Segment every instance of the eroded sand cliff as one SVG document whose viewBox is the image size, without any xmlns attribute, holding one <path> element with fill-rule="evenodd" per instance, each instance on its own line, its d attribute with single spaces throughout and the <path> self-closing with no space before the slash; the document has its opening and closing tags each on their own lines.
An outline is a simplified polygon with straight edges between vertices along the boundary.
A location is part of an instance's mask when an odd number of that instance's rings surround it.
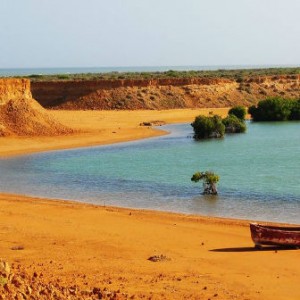
<svg viewBox="0 0 300 300">
<path fill-rule="evenodd" d="M 73 131 L 72 130 L 62 125 L 48 114 L 46 110 L 36 101 L 32 97 L 30 87 L 30 81 L 26 79 L 0 79 L 0 136 L 19 135 L 29 136 L 50 135 L 54 135 L 70 133 Z"/>
<path fill-rule="evenodd" d="M 272 96 L 279 96 L 287 98 L 299 98 L 300 94 L 300 75 L 287 75 L 280 76 L 249 77 L 238 82 L 232 79 L 216 78 L 176 78 L 151 80 L 141 79 L 129 80 L 131 79 L 119 80 L 95 80 L 91 81 L 87 80 L 59 81 L 41 81 L 33 82 L 31 89 L 34 97 L 42 105 L 47 108 L 68 109 L 72 110 L 81 109 L 109 110 L 120 109 L 128 109 L 132 110 L 141 109 L 164 109 L 185 108 L 228 107 L 236 105 L 242 105 L 249 106 L 256 103 L 260 100 Z"/>
</svg>

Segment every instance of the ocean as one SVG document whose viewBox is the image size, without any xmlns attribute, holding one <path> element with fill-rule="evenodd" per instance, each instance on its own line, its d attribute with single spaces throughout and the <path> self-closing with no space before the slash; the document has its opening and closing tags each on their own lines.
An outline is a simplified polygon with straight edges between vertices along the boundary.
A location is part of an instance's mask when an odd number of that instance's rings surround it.
<svg viewBox="0 0 300 300">
<path fill-rule="evenodd" d="M 170 70 L 182 71 L 197 70 L 220 70 L 249 69 L 271 68 L 284 67 L 295 67 L 291 65 L 216 65 L 214 66 L 154 66 L 120 67 L 69 67 L 47 68 L 0 68 L 0 77 L 24 76 L 35 75 L 43 75 L 66 74 L 98 73 L 123 72 L 162 72 Z"/>
</svg>

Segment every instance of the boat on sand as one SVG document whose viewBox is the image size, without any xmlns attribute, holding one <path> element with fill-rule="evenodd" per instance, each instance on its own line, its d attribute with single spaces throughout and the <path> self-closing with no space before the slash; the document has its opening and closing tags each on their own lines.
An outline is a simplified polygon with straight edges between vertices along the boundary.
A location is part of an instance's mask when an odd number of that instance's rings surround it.
<svg viewBox="0 0 300 300">
<path fill-rule="evenodd" d="M 268 245 L 288 247 L 300 247 L 300 226 L 296 227 L 271 226 L 254 223 L 250 223 L 251 236 L 256 248 L 260 248 L 263 245 Z"/>
</svg>

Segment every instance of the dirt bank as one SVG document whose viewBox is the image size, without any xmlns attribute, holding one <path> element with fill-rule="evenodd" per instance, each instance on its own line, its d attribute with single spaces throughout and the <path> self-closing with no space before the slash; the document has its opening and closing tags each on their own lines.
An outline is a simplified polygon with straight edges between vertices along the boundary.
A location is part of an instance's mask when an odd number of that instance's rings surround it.
<svg viewBox="0 0 300 300">
<path fill-rule="evenodd" d="M 131 110 L 142 109 L 164 109 L 185 108 L 230 107 L 236 105 L 242 105 L 249 106 L 256 103 L 260 100 L 270 96 L 279 96 L 289 98 L 299 98 L 300 94 L 300 75 L 282 75 L 280 76 L 263 76 L 251 77 L 240 80 L 216 78 L 192 78 L 154 79 L 95 80 L 51 81 L 34 81 L 31 88 L 34 98 L 38 100 L 43 106 L 49 108 L 78 110 L 76 109 L 110 110 L 127 109 Z"/>
<path fill-rule="evenodd" d="M 30 87 L 30 81 L 25 79 L 0 79 L 0 136 L 11 136 L 15 135 L 20 136 L 52 136 L 72 133 L 73 131 L 67 127 L 62 125 L 49 114 L 47 112 L 41 105 L 32 98 Z"/>
</svg>

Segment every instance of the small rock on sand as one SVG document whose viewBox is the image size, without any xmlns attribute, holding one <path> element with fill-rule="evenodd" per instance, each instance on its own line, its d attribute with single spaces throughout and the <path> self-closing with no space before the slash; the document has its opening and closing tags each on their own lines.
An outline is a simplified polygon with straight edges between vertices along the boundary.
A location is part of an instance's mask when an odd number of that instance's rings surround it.
<svg viewBox="0 0 300 300">
<path fill-rule="evenodd" d="M 156 256 L 152 256 L 148 258 L 149 261 L 156 262 L 164 261 L 168 261 L 171 259 L 169 258 L 164 255 L 154 255 Z"/>
</svg>

